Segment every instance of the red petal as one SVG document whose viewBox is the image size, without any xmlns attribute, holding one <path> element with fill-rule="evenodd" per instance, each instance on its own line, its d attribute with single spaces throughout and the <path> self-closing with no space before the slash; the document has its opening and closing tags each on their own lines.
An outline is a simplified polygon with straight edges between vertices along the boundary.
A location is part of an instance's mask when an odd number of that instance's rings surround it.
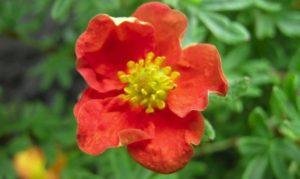
<svg viewBox="0 0 300 179">
<path fill-rule="evenodd" d="M 177 88 L 170 92 L 168 98 L 168 104 L 170 109 L 179 116 L 182 117 L 186 115 L 193 110 L 203 110 L 207 106 L 208 102 L 208 92 L 216 92 L 221 95 L 226 95 L 228 87 L 226 79 L 222 71 L 221 60 L 217 50 L 214 45 L 204 44 L 198 44 L 186 48 L 183 51 L 182 57 L 178 65 L 173 67 L 182 74 L 181 75 L 176 82 L 178 86 Z"/>
<path fill-rule="evenodd" d="M 202 135 L 204 130 L 203 117 L 197 112 L 192 112 L 184 118 L 180 118 L 172 112 L 167 109 L 166 110 L 160 111 L 148 117 L 153 122 L 155 126 L 155 135 L 153 139 L 146 140 L 138 142 L 128 145 L 128 150 L 131 156 L 138 162 L 142 165 L 156 172 L 163 173 L 171 173 L 176 171 L 182 168 L 187 164 L 193 153 L 193 147 L 189 144 L 199 144 Z"/>
<path fill-rule="evenodd" d="M 121 91 L 112 91 L 105 93 L 100 93 L 95 90 L 92 89 L 92 88 L 88 88 L 84 90 L 80 96 L 79 100 L 78 101 L 74 107 L 73 112 L 75 117 L 77 118 L 79 111 L 83 104 L 90 100 L 95 99 L 103 99 L 109 97 L 117 96 L 117 95 L 121 94 Z"/>
<path fill-rule="evenodd" d="M 139 7 L 135 12 L 133 16 L 143 21 L 149 22 L 154 26 L 155 30 L 155 39 L 156 43 L 155 50 L 156 55 L 162 55 L 167 57 L 166 65 L 171 64 L 176 62 L 180 56 L 181 51 L 180 40 L 184 33 L 186 29 L 187 25 L 187 20 L 184 14 L 177 10 L 173 10 L 165 4 L 157 2 L 149 2 L 151 3 L 146 3 Z"/>
<path fill-rule="evenodd" d="M 132 60 L 137 60 L 140 58 L 144 57 L 146 52 L 152 51 L 154 42 L 154 30 L 152 25 L 138 20 L 132 17 L 121 20 L 116 18 L 112 18 L 106 15 L 97 15 L 90 21 L 86 30 L 78 39 L 76 45 L 77 69 L 86 81 L 88 85 L 100 92 L 105 92 L 117 89 L 121 89 L 124 85 L 117 79 L 117 71 L 125 69 L 127 61 Z"/>
<path fill-rule="evenodd" d="M 110 98 L 86 101 L 81 108 L 77 116 L 78 129 L 77 130 L 77 138 L 80 149 L 87 153 L 95 155 L 99 154 L 103 152 L 108 148 L 121 146 L 121 145 L 151 138 L 153 136 L 154 128 L 152 123 L 148 120 L 143 117 L 144 113 L 140 113 L 137 111 L 131 110 L 130 106 L 125 102 L 116 97 Z"/>
</svg>

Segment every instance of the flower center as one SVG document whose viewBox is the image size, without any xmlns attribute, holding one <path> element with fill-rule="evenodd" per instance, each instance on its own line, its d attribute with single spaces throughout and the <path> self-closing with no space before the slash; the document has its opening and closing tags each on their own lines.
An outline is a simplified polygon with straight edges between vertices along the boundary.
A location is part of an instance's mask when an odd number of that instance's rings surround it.
<svg viewBox="0 0 300 179">
<path fill-rule="evenodd" d="M 129 101 L 134 105 L 142 105 L 146 108 L 146 113 L 153 113 L 156 108 L 160 109 L 164 109 L 166 105 L 165 101 L 167 97 L 169 90 L 173 89 L 177 86 L 174 81 L 180 76 L 180 73 L 172 70 L 170 66 L 161 67 L 162 63 L 164 62 L 165 58 L 164 56 L 157 56 L 156 58 L 153 52 L 148 52 L 145 59 L 140 59 L 138 62 L 130 61 L 127 64 L 127 72 L 119 71 L 118 76 L 121 82 L 128 84 L 124 89 L 124 93 L 122 96 L 122 98 Z"/>
</svg>

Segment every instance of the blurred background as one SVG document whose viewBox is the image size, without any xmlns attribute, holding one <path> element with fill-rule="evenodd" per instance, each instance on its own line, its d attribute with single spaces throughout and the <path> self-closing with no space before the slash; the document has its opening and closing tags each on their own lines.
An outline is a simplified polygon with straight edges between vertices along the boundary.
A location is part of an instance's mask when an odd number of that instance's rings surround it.
<svg viewBox="0 0 300 179">
<path fill-rule="evenodd" d="M 139 5 L 147 1 L 137 0 L 0 0 L 0 179 L 12 179 L 20 177 L 33 179 L 54 178 L 77 179 L 102 178 L 121 179 L 181 179 L 204 178 L 208 179 L 231 178 L 255 179 L 266 178 L 288 179 L 300 178 L 300 30 L 300 0 L 162 0 L 167 4 L 184 12 L 189 20 L 189 27 L 183 42 L 183 46 L 195 42 L 212 43 L 219 49 L 223 62 L 223 68 L 230 84 L 229 95 L 223 98 L 211 94 L 208 108 L 204 113 L 206 120 L 205 136 L 201 145 L 195 148 L 195 155 L 188 165 L 181 171 L 170 175 L 159 175 L 143 168 L 131 160 L 124 148 L 109 150 L 102 155 L 95 157 L 82 153 L 78 148 L 76 142 L 76 124 L 72 110 L 79 94 L 85 87 L 83 80 L 75 71 L 74 47 L 76 39 L 86 27 L 89 20 L 98 13 L 106 13 L 112 16 L 129 16 Z"/>
</svg>

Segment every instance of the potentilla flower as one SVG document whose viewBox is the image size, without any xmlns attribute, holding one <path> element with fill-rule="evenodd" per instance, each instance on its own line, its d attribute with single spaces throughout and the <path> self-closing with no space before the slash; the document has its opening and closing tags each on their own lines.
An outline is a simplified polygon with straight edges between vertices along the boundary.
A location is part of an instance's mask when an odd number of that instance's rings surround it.
<svg viewBox="0 0 300 179">
<path fill-rule="evenodd" d="M 154 171 L 162 173 L 172 173 L 184 167 L 193 154 L 193 145 L 198 145 L 204 130 L 203 116 L 198 112 L 204 110 L 208 103 L 208 92 L 215 92 L 221 95 L 225 95 L 227 91 L 227 83 L 222 71 L 220 57 L 217 50 L 213 45 L 205 44 L 194 44 L 182 49 L 180 42 L 187 25 L 187 18 L 180 12 L 172 9 L 166 5 L 158 2 L 152 2 L 141 5 L 131 17 L 114 18 L 104 14 L 97 15 L 90 21 L 86 30 L 78 39 L 76 44 L 77 70 L 83 77 L 88 85 L 74 109 L 74 114 L 78 122 L 77 137 L 79 148 L 88 154 L 99 155 L 107 149 L 126 145 L 130 155 L 140 164 Z"/>
</svg>

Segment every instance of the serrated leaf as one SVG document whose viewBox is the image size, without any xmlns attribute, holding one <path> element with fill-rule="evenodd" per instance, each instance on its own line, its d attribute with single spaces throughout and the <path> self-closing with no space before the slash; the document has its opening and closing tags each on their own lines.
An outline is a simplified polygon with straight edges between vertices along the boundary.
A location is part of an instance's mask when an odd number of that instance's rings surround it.
<svg viewBox="0 0 300 179">
<path fill-rule="evenodd" d="M 198 12 L 198 16 L 208 29 L 212 32 L 215 37 L 224 42 L 230 44 L 234 44 L 247 41 L 250 39 L 250 35 L 246 28 L 241 24 L 237 22 L 233 22 L 227 18 L 227 17 L 220 14 L 215 13 L 211 12 Z"/>
</svg>

